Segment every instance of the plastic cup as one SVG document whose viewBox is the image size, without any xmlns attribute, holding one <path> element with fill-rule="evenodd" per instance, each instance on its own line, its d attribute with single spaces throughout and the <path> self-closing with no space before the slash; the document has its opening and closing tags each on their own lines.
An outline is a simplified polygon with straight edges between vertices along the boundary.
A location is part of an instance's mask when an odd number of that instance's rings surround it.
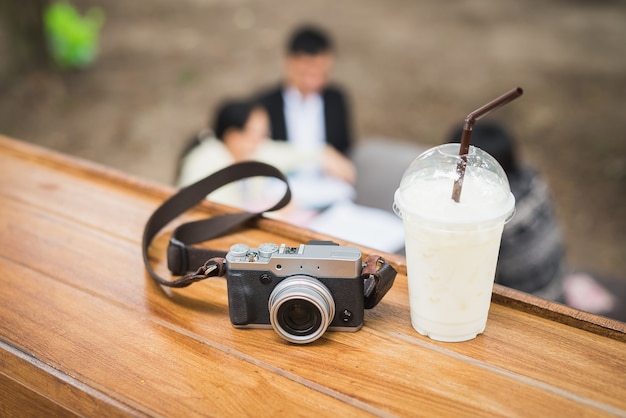
<svg viewBox="0 0 626 418">
<path fill-rule="evenodd" d="M 457 203 L 450 197 L 459 161 L 459 144 L 446 144 L 428 150 L 415 159 L 405 172 L 394 197 L 394 211 L 402 218 L 404 227 L 411 317 L 412 326 L 421 334 L 440 341 L 455 342 L 473 339 L 485 329 L 491 298 L 500 243 L 504 225 L 513 215 L 515 202 L 505 172 L 496 160 L 481 149 L 471 146 L 468 154 L 461 199 Z"/>
</svg>

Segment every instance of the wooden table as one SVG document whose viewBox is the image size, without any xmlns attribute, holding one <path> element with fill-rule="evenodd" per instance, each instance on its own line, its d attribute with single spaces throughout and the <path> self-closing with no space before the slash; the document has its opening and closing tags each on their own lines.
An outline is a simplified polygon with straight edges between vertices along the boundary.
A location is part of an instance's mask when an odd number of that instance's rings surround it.
<svg viewBox="0 0 626 418">
<path fill-rule="evenodd" d="M 587 314 L 496 285 L 486 332 L 472 341 L 461 343 L 437 343 L 417 334 L 410 326 L 404 258 L 387 256 L 400 271 L 392 290 L 378 307 L 366 312 L 364 329 L 356 333 L 330 332 L 311 345 L 289 345 L 271 330 L 239 330 L 229 324 L 225 279 L 211 279 L 181 290 L 165 290 L 154 284 L 144 271 L 140 248 L 143 226 L 149 215 L 174 190 L 0 136 L 0 415 L 42 416 L 75 414 L 93 416 L 242 416 L 368 416 L 626 416 L 626 324 Z M 254 246 L 267 241 L 295 244 L 320 236 L 265 218 L 249 229 L 212 242 L 210 246 L 226 249 L 237 241 Z M 151 254 L 159 271 L 164 274 L 163 254 L 168 237 L 166 232 L 158 237 Z M 207 202 L 185 218 L 189 219 L 229 210 Z"/>
</svg>

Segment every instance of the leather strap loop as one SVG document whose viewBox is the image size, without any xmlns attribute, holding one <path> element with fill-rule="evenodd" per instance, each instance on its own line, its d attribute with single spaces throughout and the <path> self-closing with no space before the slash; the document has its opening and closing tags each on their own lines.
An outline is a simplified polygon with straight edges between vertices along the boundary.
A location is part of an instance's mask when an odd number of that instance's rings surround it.
<svg viewBox="0 0 626 418">
<path fill-rule="evenodd" d="M 365 261 L 365 267 L 363 268 L 361 276 L 364 281 L 364 308 L 370 309 L 376 306 L 393 285 L 397 272 L 385 259 L 377 255 L 369 255 Z"/>
</svg>

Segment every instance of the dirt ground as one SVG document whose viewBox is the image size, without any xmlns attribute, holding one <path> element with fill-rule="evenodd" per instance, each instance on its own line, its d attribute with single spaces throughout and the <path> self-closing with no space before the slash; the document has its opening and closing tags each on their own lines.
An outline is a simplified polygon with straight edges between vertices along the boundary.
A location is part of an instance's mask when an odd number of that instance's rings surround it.
<svg viewBox="0 0 626 418">
<path fill-rule="evenodd" d="M 504 0 L 442 2 L 434 0 L 257 1 L 194 0 L 135 2 L 112 0 L 100 3 L 106 15 L 97 62 L 86 70 L 66 72 L 38 71 L 6 76 L 6 62 L 0 66 L 0 133 L 113 166 L 132 174 L 168 183 L 172 182 L 176 155 L 188 136 L 205 125 L 216 103 L 226 97 L 246 95 L 279 79 L 284 38 L 298 22 L 315 22 L 327 28 L 335 37 L 338 53 L 333 79 L 348 88 L 353 106 L 355 128 L 360 142 L 375 136 L 434 145 L 444 140 L 450 128 L 472 110 L 515 86 L 524 87 L 524 96 L 492 116 L 508 124 L 518 138 L 522 159 L 535 167 L 548 179 L 567 241 L 568 259 L 571 265 L 626 281 L 626 1 L 576 1 Z M 83 10 L 97 1 L 73 1 Z M 4 56 L 8 44 L 0 39 L 0 56 Z"/>
</svg>

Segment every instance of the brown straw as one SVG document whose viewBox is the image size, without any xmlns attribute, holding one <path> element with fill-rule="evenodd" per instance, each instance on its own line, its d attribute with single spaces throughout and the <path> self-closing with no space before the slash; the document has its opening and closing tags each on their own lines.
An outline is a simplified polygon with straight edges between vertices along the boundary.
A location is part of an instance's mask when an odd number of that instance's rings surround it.
<svg viewBox="0 0 626 418">
<path fill-rule="evenodd" d="M 465 118 L 463 128 L 459 153 L 461 160 L 457 163 L 456 172 L 456 176 L 453 187 L 452 199 L 458 203 L 460 199 L 467 162 L 467 157 L 469 150 L 474 123 L 491 112 L 517 98 L 523 94 L 523 88 L 517 87 L 479 108 L 469 113 Z"/>
</svg>

